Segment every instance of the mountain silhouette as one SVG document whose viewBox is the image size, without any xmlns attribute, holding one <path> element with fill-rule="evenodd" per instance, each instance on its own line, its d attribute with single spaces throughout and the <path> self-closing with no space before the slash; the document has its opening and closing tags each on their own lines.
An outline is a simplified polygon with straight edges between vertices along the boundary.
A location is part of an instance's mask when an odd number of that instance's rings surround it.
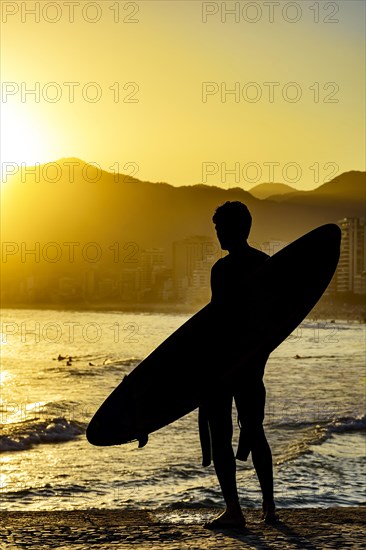
<svg viewBox="0 0 366 550">
<path fill-rule="evenodd" d="M 348 207 L 358 202 L 365 204 L 366 196 L 366 187 L 365 172 L 355 171 L 351 171 L 342 174 L 336 177 L 332 180 L 321 185 L 317 188 L 311 191 L 297 191 L 286 194 L 278 194 L 269 198 L 272 200 L 281 201 L 290 204 L 298 204 L 320 206 L 332 205 L 336 206 L 337 203 L 344 202 Z"/>
<path fill-rule="evenodd" d="M 261 199 L 265 199 L 270 198 L 273 196 L 281 195 L 280 196 L 284 195 L 288 193 L 293 193 L 297 191 L 296 189 L 286 184 L 280 183 L 262 183 L 255 186 L 249 190 L 249 193 L 256 198 Z"/>
<path fill-rule="evenodd" d="M 259 199 L 240 188 L 225 189 L 201 184 L 197 185 L 175 187 L 166 183 L 142 181 L 124 174 L 116 174 L 99 170 L 78 159 L 62 159 L 54 163 L 49 163 L 40 167 L 38 176 L 17 173 L 1 186 L 2 209 L 1 228 L 3 241 L 19 243 L 72 242 L 98 242 L 105 251 L 116 241 L 122 246 L 133 241 L 139 248 L 160 247 L 167 251 L 167 263 L 171 262 L 172 242 L 194 235 L 203 235 L 217 242 L 211 218 L 216 207 L 228 200 L 239 200 L 247 204 L 253 216 L 253 224 L 250 240 L 255 246 L 270 240 L 290 241 L 322 223 L 335 222 L 347 216 L 363 216 L 365 200 L 365 173 L 354 171 L 344 173 L 314 190 L 303 192 L 299 191 L 282 195 L 282 200 Z M 70 172 L 70 163 L 74 163 L 72 178 Z M 9 258 L 8 266 L 17 260 Z"/>
</svg>

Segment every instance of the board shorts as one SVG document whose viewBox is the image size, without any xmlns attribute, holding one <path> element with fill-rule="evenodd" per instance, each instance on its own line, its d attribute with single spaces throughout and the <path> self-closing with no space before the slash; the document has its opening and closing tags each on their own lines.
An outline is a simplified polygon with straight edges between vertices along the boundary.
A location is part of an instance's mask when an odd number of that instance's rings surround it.
<svg viewBox="0 0 366 550">
<path fill-rule="evenodd" d="M 231 437 L 233 432 L 232 417 L 232 404 L 234 399 L 237 411 L 238 421 L 240 429 L 239 441 L 236 455 L 236 459 L 246 461 L 250 453 L 254 439 L 263 433 L 263 423 L 265 411 L 266 392 L 263 380 L 264 368 L 268 355 L 253 369 L 256 374 L 250 376 L 246 374 L 235 386 L 235 390 L 228 388 L 220 388 L 213 390 L 206 397 L 199 408 L 199 431 L 202 454 L 202 466 L 208 466 L 212 461 L 212 443 L 211 430 L 215 430 L 215 432 L 223 437 Z"/>
</svg>

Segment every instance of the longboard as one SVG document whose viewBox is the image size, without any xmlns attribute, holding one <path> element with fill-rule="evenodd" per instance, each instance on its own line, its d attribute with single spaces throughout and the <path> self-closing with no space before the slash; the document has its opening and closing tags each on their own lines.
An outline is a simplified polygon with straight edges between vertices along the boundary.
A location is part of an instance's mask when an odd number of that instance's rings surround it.
<svg viewBox="0 0 366 550">
<path fill-rule="evenodd" d="M 182 417 L 198 407 L 210 386 L 229 384 L 246 368 L 252 368 L 253 360 L 258 353 L 270 353 L 291 334 L 312 309 L 329 285 L 338 263 L 341 237 L 341 231 L 336 224 L 326 224 L 311 231 L 290 244 L 267 260 L 243 283 L 243 293 L 236 303 L 226 308 L 221 308 L 209 303 L 182 325 L 127 375 L 98 409 L 88 425 L 86 436 L 91 444 L 101 446 L 122 444 L 138 440 L 140 447 L 147 443 L 149 434 Z"/>
</svg>

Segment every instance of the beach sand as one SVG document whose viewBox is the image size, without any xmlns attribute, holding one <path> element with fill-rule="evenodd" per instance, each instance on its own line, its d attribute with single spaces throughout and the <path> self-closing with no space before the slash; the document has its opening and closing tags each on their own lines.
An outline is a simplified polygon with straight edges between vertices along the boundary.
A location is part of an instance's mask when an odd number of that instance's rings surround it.
<svg viewBox="0 0 366 550">
<path fill-rule="evenodd" d="M 181 550 L 206 549 L 292 549 L 365 548 L 365 529 L 366 507 L 356 507 L 287 509 L 279 509 L 280 522 L 274 526 L 264 524 L 261 520 L 260 509 L 246 509 L 247 528 L 243 530 L 210 531 L 203 527 L 204 521 L 213 517 L 220 510 L 206 509 L 168 509 L 156 511 L 138 510 L 88 510 L 37 512 L 0 512 L 0 549 L 35 549 L 40 550 L 48 548 L 63 550 L 69 549 L 76 550 L 128 548 Z"/>
</svg>

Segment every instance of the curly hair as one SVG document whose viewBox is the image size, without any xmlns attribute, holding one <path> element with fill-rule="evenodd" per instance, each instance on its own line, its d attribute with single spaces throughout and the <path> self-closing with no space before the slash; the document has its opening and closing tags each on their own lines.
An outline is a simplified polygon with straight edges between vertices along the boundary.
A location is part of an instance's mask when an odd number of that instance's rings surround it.
<svg viewBox="0 0 366 550">
<path fill-rule="evenodd" d="M 238 231 L 242 232 L 246 239 L 248 238 L 250 232 L 252 221 L 252 217 L 246 205 L 239 201 L 228 201 L 217 207 L 212 218 L 213 223 L 218 226 L 223 226 L 230 227 Z"/>
</svg>

